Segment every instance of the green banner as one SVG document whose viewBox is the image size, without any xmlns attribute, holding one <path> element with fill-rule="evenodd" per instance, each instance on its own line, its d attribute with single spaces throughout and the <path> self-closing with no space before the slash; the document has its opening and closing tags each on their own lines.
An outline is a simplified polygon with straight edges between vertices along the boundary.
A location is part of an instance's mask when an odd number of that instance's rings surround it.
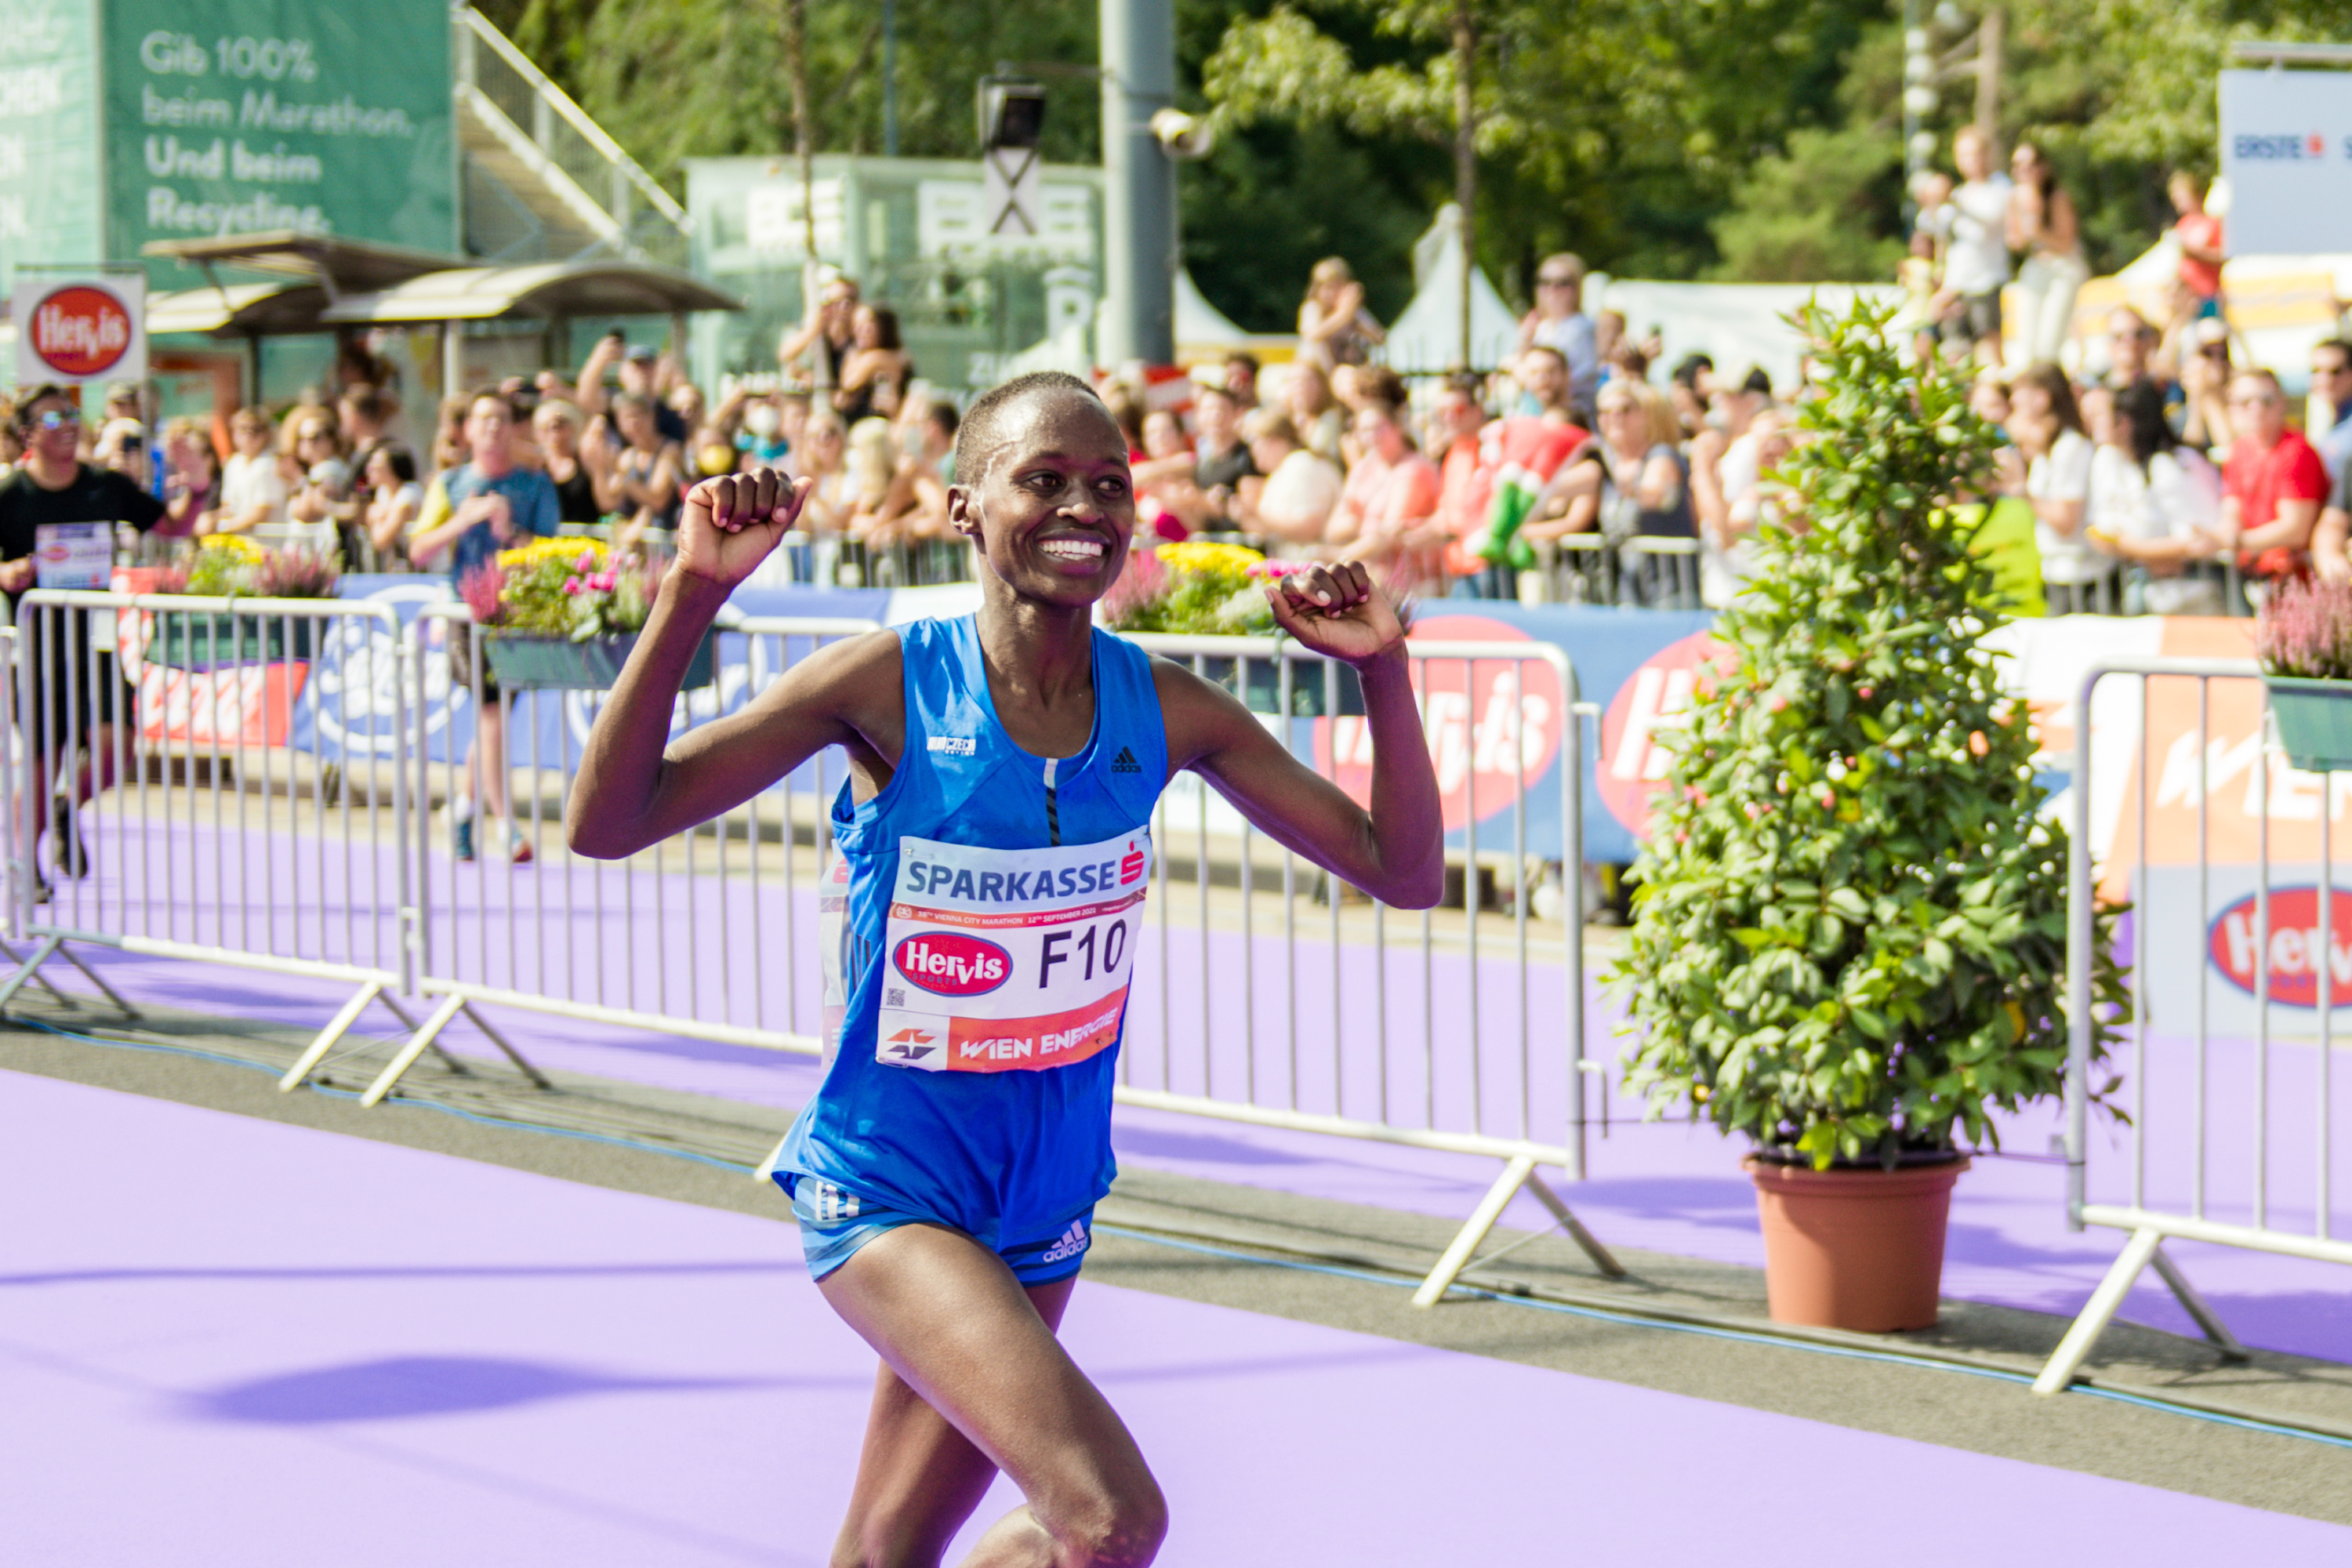
<svg viewBox="0 0 2352 1568">
<path fill-rule="evenodd" d="M 151 241 L 289 229 L 453 253 L 458 245 L 448 10 L 444 0 L 373 0 L 363 5 L 313 0 L 108 0 L 102 40 L 110 252 L 129 258 Z M 168 263 L 154 275 L 160 287 L 185 287 L 186 275 Z"/>
<path fill-rule="evenodd" d="M 88 268 L 106 258 L 100 218 L 94 0 L 0 0 L 0 297 L 13 290 L 16 268 L 29 263 Z"/>
</svg>

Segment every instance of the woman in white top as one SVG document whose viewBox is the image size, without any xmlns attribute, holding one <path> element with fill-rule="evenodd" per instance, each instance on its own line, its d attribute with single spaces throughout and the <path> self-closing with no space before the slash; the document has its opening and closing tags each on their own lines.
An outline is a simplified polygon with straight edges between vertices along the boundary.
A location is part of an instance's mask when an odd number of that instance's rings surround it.
<svg viewBox="0 0 2352 1568">
<path fill-rule="evenodd" d="M 280 472 L 269 419 L 260 409 L 249 407 L 237 410 L 231 419 L 232 439 L 236 449 L 224 464 L 219 507 L 198 520 L 195 533 L 247 533 L 257 526 L 284 522 L 289 491 Z"/>
<path fill-rule="evenodd" d="M 374 556 L 376 570 L 400 570 L 407 565 L 402 542 L 423 510 L 424 495 L 414 457 L 404 444 L 382 439 L 368 451 L 362 471 L 369 496 L 363 516 L 365 532 Z"/>
<path fill-rule="evenodd" d="M 2084 399 L 2098 444 L 2094 465 L 2088 530 L 2098 543 L 2141 568 L 2146 581 L 2134 583 L 2141 610 L 2155 615 L 2221 615 L 2225 613 L 2221 585 L 2210 578 L 2187 575 L 2191 563 L 2212 557 L 2220 548 L 2218 530 L 2221 489 L 2219 473 L 2200 453 L 2179 445 L 2166 418 L 2161 390 L 2143 378 L 2116 394 L 2097 388 Z"/>
<path fill-rule="evenodd" d="M 2051 362 L 2040 362 L 2027 367 L 2011 384 L 2009 429 L 2018 457 L 2011 460 L 2007 493 L 2024 496 L 2032 510 L 2045 594 L 2052 614 L 2074 613 L 2092 608 L 2093 589 L 2108 577 L 2112 563 L 2089 539 L 2084 523 L 2095 448 L 2084 432 L 2078 405 L 2063 371 Z"/>
<path fill-rule="evenodd" d="M 2076 296 L 2090 274 L 2080 243 L 2078 217 L 2072 198 L 2038 147 L 2022 142 L 2012 152 L 2011 171 L 2015 188 L 2008 208 L 2006 240 L 2011 249 L 2026 253 L 2015 282 L 2021 301 L 2021 332 L 2029 359 L 2056 361 L 2072 331 Z"/>
<path fill-rule="evenodd" d="M 1304 446 L 1291 416 L 1276 408 L 1254 411 L 1244 426 L 1253 461 L 1265 478 L 1244 477 L 1239 482 L 1233 513 L 1244 531 L 1267 540 L 1282 556 L 1306 553 L 1296 547 L 1319 544 L 1343 489 L 1344 478 L 1334 464 Z"/>
</svg>

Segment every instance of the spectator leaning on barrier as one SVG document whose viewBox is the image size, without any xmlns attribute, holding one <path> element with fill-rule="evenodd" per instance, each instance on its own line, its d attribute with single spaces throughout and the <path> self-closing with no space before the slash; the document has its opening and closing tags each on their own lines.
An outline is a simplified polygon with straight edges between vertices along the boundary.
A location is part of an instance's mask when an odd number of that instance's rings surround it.
<svg viewBox="0 0 2352 1568">
<path fill-rule="evenodd" d="M 2090 589 L 2108 575 L 2109 564 L 2087 536 L 2084 523 L 2095 450 L 2084 432 L 2077 401 L 2062 368 L 2046 360 L 2027 366 L 2010 384 L 2011 415 L 2006 426 L 2015 447 L 2003 451 L 2004 493 L 2024 498 L 2032 510 L 2042 575 L 2053 614 L 2090 609 Z"/>
<path fill-rule="evenodd" d="M 1580 256 L 1563 252 L 1546 257 L 1537 268 L 1535 282 L 1536 305 L 1519 323 L 1519 351 L 1541 345 L 1560 354 L 1568 374 L 1568 400 L 1589 406 L 1600 385 L 1602 363 L 1593 321 L 1583 312 L 1581 296 L 1587 271 Z"/>
<path fill-rule="evenodd" d="M 202 422 L 191 416 L 177 416 L 166 423 L 163 450 L 167 470 L 163 491 L 166 515 L 152 530 L 157 536 L 184 538 L 194 534 L 203 517 L 217 506 L 220 493 L 219 460 Z"/>
<path fill-rule="evenodd" d="M 1244 479 L 1262 476 L 1239 429 L 1241 410 L 1237 397 L 1223 384 L 1199 387 L 1194 399 L 1195 449 L 1197 456 L 1193 479 L 1206 503 L 1208 527 L 1231 527 L 1234 494 Z"/>
<path fill-rule="evenodd" d="M 1444 535 L 1444 565 L 1454 590 L 1465 597 L 1508 597 L 1509 572 L 1472 553 L 1470 548 L 1486 526 L 1498 465 L 1490 462 L 1485 435 L 1487 421 L 1476 377 L 1457 376 L 1448 380 L 1436 403 L 1430 420 L 1428 447 L 1440 454 L 1440 490 L 1436 517 Z"/>
<path fill-rule="evenodd" d="M 259 408 L 247 407 L 237 410 L 229 422 L 234 450 L 225 464 L 217 510 L 198 521 L 197 533 L 246 533 L 261 525 L 284 521 L 289 490 L 280 474 L 270 423 Z"/>
<path fill-rule="evenodd" d="M 28 640 L 18 653 L 31 677 L 32 712 L 16 712 L 17 729 L 30 755 L 29 782 L 17 807 L 21 845 L 36 846 L 45 823 L 52 834 L 51 866 L 77 879 L 88 873 L 88 856 L 70 824 L 70 808 L 112 783 L 113 723 L 131 702 L 110 653 L 94 650 L 87 610 L 15 617 Z M 25 453 L 21 463 L 0 480 L 0 584 L 14 609 L 38 578 L 34 554 L 46 526 L 92 522 L 129 523 L 143 534 L 165 516 L 164 503 L 125 475 L 84 464 L 79 458 L 81 427 L 77 394 L 65 386 L 41 384 L 20 395 L 14 420 Z M 49 796 L 60 763 L 77 745 L 87 745 L 89 760 L 77 766 L 71 790 Z M 37 902 L 48 896 L 37 870 L 32 893 Z"/>
<path fill-rule="evenodd" d="M 1236 491 L 1234 517 L 1244 531 L 1264 542 L 1270 554 L 1286 558 L 1302 558 L 1322 542 L 1345 482 L 1336 465 L 1303 446 L 1290 415 L 1277 408 L 1261 408 L 1250 414 L 1243 423 L 1255 467 L 1265 477 L 1261 479 L 1243 478 Z"/>
<path fill-rule="evenodd" d="M 2186 575 L 2186 568 L 2217 552 L 2221 494 L 2221 478 L 2201 455 L 2180 446 L 2166 417 L 2162 393 L 2153 382 L 2143 379 L 2116 391 L 2096 386 L 2084 395 L 2083 408 L 2095 446 L 2085 530 L 2095 543 L 2138 567 L 2147 581 L 2134 584 L 2124 606 L 2127 614 L 2218 615 L 2225 613 L 2220 584 L 2209 578 Z"/>
<path fill-rule="evenodd" d="M 1386 577 L 1412 585 L 1443 574 L 1434 559 L 1443 538 L 1433 524 L 1442 480 L 1434 465 L 1414 447 L 1397 405 L 1372 401 L 1357 411 L 1354 432 L 1362 454 L 1349 473 L 1328 528 L 1327 542 L 1344 560 L 1362 561 Z"/>
<path fill-rule="evenodd" d="M 2180 434 L 2186 445 L 2220 453 L 2230 445 L 2236 431 L 2228 395 L 2235 378 L 2231 363 L 2229 329 L 2221 317 L 2204 317 L 2190 323 L 2183 335 L 2189 350 L 2179 360 L 2183 404 Z"/>
<path fill-rule="evenodd" d="M 2230 384 L 2229 405 L 2235 435 L 2223 467 L 2224 490 L 2221 523 L 2221 538 L 2236 552 L 2241 572 L 2269 580 L 2294 575 L 2304 569 L 2317 518 L 2328 492 L 2324 463 L 2304 435 L 2285 426 L 2285 399 L 2277 379 L 2269 370 L 2241 371 Z"/>
<path fill-rule="evenodd" d="M 373 557 L 373 566 L 375 571 L 400 571 L 408 569 L 404 541 L 422 511 L 425 495 L 413 453 L 400 441 L 382 440 L 370 448 L 362 469 L 368 497 L 362 522 Z"/>
<path fill-rule="evenodd" d="M 2310 377 L 2312 392 L 2328 407 L 2325 421 L 2315 417 L 2309 426 L 2331 483 L 2339 479 L 2352 458 L 2352 343 L 2341 339 L 2330 339 L 2316 345 L 2312 352 Z"/>
<path fill-rule="evenodd" d="M 447 551 L 452 585 L 461 585 L 470 573 L 493 567 L 499 552 L 557 531 L 559 507 L 553 485 L 545 473 L 516 466 L 513 445 L 519 424 L 510 403 L 496 392 L 484 392 L 472 398 L 462 427 L 469 460 L 436 479 L 436 494 L 446 514 L 425 516 L 412 542 L 412 555 L 421 564 Z M 505 720 L 496 677 L 485 661 L 474 742 L 460 767 L 461 782 L 479 757 L 483 811 L 509 820 L 508 849 L 513 864 L 528 863 L 535 854 L 508 809 Z M 473 639 L 467 624 L 451 622 L 450 668 L 453 684 L 463 689 L 473 680 Z M 454 850 L 457 859 L 472 860 L 476 854 L 472 801 L 461 794 L 452 804 Z"/>
</svg>

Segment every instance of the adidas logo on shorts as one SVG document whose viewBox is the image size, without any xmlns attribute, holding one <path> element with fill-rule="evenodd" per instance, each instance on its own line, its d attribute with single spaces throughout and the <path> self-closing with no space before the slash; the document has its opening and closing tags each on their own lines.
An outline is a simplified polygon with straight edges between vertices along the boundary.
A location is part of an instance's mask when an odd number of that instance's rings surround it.
<svg viewBox="0 0 2352 1568">
<path fill-rule="evenodd" d="M 1129 749 L 1122 745 L 1111 765 L 1110 771 L 1116 773 L 1140 773 L 1142 770 L 1139 762 L 1133 756 Z"/>
<path fill-rule="evenodd" d="M 1040 1258 L 1041 1264 L 1051 1264 L 1065 1260 L 1083 1253 L 1089 1247 L 1090 1239 L 1083 1220 L 1076 1221 Z"/>
<path fill-rule="evenodd" d="M 808 1207 L 814 1212 L 816 1225 L 824 1226 L 835 1225 L 856 1219 L 861 1211 L 858 1195 L 827 1182 L 816 1182 L 808 1184 L 805 1196 Z"/>
</svg>

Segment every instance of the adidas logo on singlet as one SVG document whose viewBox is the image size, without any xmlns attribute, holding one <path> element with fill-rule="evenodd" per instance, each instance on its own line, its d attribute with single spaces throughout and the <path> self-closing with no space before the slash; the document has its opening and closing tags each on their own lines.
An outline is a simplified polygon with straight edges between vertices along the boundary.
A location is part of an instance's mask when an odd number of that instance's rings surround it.
<svg viewBox="0 0 2352 1568">
<path fill-rule="evenodd" d="M 1090 1240 L 1082 1219 L 1074 1222 L 1057 1241 L 1042 1255 L 1040 1261 L 1044 1264 L 1053 1264 L 1078 1255 L 1087 1248 Z"/>
<path fill-rule="evenodd" d="M 1133 756 L 1129 749 L 1122 746 L 1111 764 L 1111 771 L 1115 773 L 1139 773 L 1142 770 L 1139 763 Z"/>
</svg>

